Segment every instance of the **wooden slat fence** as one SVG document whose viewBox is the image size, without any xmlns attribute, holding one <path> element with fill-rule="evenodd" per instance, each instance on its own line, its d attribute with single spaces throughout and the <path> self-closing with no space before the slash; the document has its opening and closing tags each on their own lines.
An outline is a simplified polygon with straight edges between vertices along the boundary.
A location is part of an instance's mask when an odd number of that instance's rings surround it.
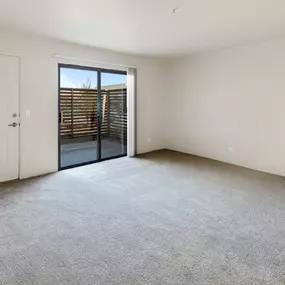
<svg viewBox="0 0 285 285">
<path fill-rule="evenodd" d="M 68 139 L 87 136 L 93 136 L 95 140 L 98 134 L 97 123 L 97 89 L 64 88 L 60 88 L 61 132 L 61 137 Z M 127 140 L 127 91 L 125 87 L 124 89 L 101 90 L 101 104 L 102 112 L 101 135 L 113 138 Z"/>
</svg>

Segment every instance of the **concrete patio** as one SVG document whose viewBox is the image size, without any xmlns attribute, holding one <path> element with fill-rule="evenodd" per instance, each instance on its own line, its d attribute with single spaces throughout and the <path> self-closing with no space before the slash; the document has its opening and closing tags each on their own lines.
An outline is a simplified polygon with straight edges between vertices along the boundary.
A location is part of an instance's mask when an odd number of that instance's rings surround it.
<svg viewBox="0 0 285 285">
<path fill-rule="evenodd" d="M 85 142 L 81 142 L 64 144 L 61 145 L 61 168 L 69 166 L 83 163 L 97 160 L 97 141 L 89 141 Z M 102 139 L 101 144 L 101 158 L 104 159 L 126 154 L 127 147 L 121 144 L 119 140 L 110 139 Z"/>
</svg>

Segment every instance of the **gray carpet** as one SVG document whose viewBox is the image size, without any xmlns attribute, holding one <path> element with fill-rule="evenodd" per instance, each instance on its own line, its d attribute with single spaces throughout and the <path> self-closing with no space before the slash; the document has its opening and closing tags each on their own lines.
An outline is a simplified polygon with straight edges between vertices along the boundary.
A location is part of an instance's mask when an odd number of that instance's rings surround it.
<svg viewBox="0 0 285 285">
<path fill-rule="evenodd" d="M 285 284 L 285 178 L 253 171 L 209 160 L 167 151 L 162 151 L 135 158 L 123 158 L 65 171 L 34 179 L 0 185 L 0 284 L 37 284 L 41 285 L 84 284 L 172 284 L 227 284 L 236 285 L 241 284 L 276 285 Z"/>
</svg>

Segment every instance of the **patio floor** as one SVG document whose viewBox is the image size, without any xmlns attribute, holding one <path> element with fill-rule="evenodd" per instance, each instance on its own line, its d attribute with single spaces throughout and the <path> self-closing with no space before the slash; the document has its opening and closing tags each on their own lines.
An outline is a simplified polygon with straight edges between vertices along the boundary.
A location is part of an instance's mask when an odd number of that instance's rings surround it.
<svg viewBox="0 0 285 285">
<path fill-rule="evenodd" d="M 97 141 L 87 141 L 89 142 L 70 143 L 61 145 L 61 167 L 65 167 L 69 166 L 83 163 L 97 160 Z M 104 159 L 109 158 L 120 155 L 126 154 L 127 149 L 126 146 L 122 145 L 119 140 L 115 140 L 103 139 L 101 142 L 101 158 Z"/>
</svg>

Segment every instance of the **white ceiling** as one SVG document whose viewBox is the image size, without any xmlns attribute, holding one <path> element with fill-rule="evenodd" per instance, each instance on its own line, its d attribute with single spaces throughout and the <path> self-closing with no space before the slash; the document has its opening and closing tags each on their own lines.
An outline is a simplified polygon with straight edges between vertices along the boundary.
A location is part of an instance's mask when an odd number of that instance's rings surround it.
<svg viewBox="0 0 285 285">
<path fill-rule="evenodd" d="M 7 27 L 19 29 L 67 41 L 103 48 L 136 54 L 164 56 L 173 56 L 229 46 L 284 36 L 285 32 L 285 0 L 0 0 L 0 25 Z M 179 11 L 174 15 L 171 10 L 179 6 Z"/>
</svg>

